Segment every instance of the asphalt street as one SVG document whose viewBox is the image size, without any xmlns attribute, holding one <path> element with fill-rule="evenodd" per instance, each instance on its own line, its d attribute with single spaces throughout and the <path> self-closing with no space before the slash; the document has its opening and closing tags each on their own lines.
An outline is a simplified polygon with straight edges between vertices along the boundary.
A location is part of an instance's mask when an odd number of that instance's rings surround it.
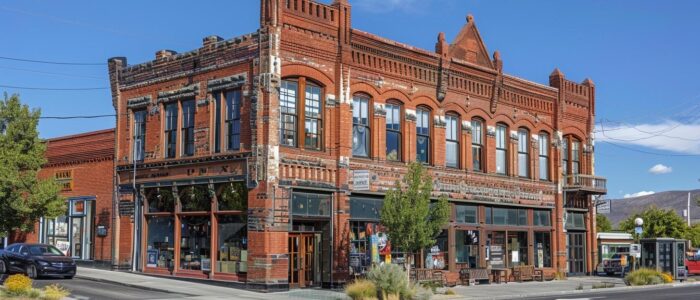
<svg viewBox="0 0 700 300">
<path fill-rule="evenodd" d="M 188 295 L 160 292 L 135 288 L 117 284 L 75 278 L 73 279 L 64 279 L 42 278 L 34 281 L 34 288 L 41 288 L 53 284 L 58 284 L 71 291 L 70 298 L 84 300 L 116 300 L 137 299 L 141 300 L 148 299 L 179 299 L 186 298 Z"/>
<path fill-rule="evenodd" d="M 595 292 L 587 292 L 561 296 L 531 297 L 521 299 L 538 300 L 585 300 L 589 299 L 602 300 L 608 299 L 621 300 L 653 300 L 657 299 L 670 300 L 681 300 L 700 299 L 700 285 L 691 285 L 675 287 L 663 286 L 632 290 L 622 290 L 607 292 L 603 290 L 599 290 Z"/>
</svg>

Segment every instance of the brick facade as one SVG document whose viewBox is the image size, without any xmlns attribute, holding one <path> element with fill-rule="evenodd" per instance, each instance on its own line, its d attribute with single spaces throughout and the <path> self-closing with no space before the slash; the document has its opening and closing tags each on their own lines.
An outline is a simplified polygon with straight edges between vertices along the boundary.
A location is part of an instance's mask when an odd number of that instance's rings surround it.
<svg viewBox="0 0 700 300">
<path fill-rule="evenodd" d="M 254 33 L 226 40 L 213 36 L 204 38 L 202 48 L 179 54 L 166 50 L 156 52 L 156 60 L 129 66 L 125 57 L 109 59 L 109 71 L 114 107 L 117 114 L 116 161 L 119 188 L 132 186 L 135 166 L 137 203 L 148 214 L 135 216 L 141 227 L 139 269 L 148 272 L 244 282 L 253 289 L 343 283 L 350 277 L 351 221 L 359 219 L 351 214 L 357 197 L 380 198 L 406 171 L 407 163 L 417 160 L 417 110 L 426 110 L 430 139 L 426 164 L 435 181 L 434 196 L 446 194 L 454 205 L 471 205 L 479 208 L 475 224 L 462 224 L 453 216 L 446 230 L 449 249 L 441 250 L 454 256 L 456 236 L 465 230 L 479 231 L 477 265 L 485 268 L 486 238 L 510 231 L 526 235 L 527 263 L 534 263 L 533 237 L 537 231 L 551 234 L 551 266 L 544 268 L 547 273 L 567 271 L 567 233 L 563 232 L 566 212 L 583 214 L 583 224 L 573 224 L 585 237 L 584 266 L 569 273 L 590 273 L 597 258 L 594 212 L 591 195 L 605 193 L 603 178 L 593 177 L 593 132 L 595 104 L 595 86 L 589 78 L 580 83 L 569 80 L 557 69 L 550 75 L 548 86 L 505 74 L 499 52 L 488 53 L 471 15 L 451 44 L 439 33 L 434 51 L 419 49 L 352 28 L 351 7 L 345 0 L 338 0 L 329 5 L 303 0 L 276 1 L 262 0 L 260 28 Z M 213 211 L 201 211 L 212 221 L 202 229 L 218 237 L 216 225 L 222 214 L 247 215 L 247 271 L 221 272 L 216 250 L 223 246 L 212 238 L 208 250 L 186 256 L 179 229 L 188 214 L 181 210 L 187 201 L 181 191 L 195 185 L 208 186 Z M 289 272 L 298 238 L 317 234 L 309 240 L 318 243 L 318 270 L 300 284 Z M 216 151 L 217 142 L 227 144 L 228 116 L 217 117 L 217 105 L 228 105 L 216 95 L 240 91 L 240 147 Z M 368 153 L 365 158 L 353 154 L 353 102 L 358 96 L 368 99 Z M 223 212 L 216 208 L 222 197 L 218 188 L 222 183 L 243 183 L 248 189 L 247 211 Z M 525 208 L 528 227 L 488 225 L 485 213 L 493 208 Z M 400 105 L 400 145 L 397 162 L 387 155 L 387 104 Z M 175 246 L 150 243 L 146 225 L 157 217 L 173 218 Z M 446 116 L 457 117 L 458 166 L 448 168 L 446 158 Z M 330 198 L 328 214 L 322 208 L 319 215 L 300 215 L 296 211 L 304 193 Z M 472 152 L 472 119 L 483 121 L 483 171 L 474 171 Z M 157 213 L 148 209 L 150 192 L 175 191 L 174 212 Z M 177 108 L 176 155 L 166 158 L 167 104 Z M 145 155 L 134 164 L 135 115 L 145 110 Z M 184 113 L 187 101 L 195 101 L 193 155 L 186 155 L 188 138 Z M 145 267 L 146 252 L 160 245 L 159 253 L 173 251 L 172 260 L 155 268 Z M 519 132 L 526 130 L 527 170 L 519 176 Z M 368 191 L 352 185 L 356 171 L 368 171 L 371 178 Z M 533 229 L 533 215 L 535 210 L 550 211 L 549 225 Z M 289 95 L 296 100 L 293 126 L 281 124 L 281 114 L 289 114 Z M 191 271 L 192 257 L 212 261 L 213 270 Z M 503 146 L 506 162 L 503 174 L 498 174 L 497 146 Z M 540 147 L 547 148 L 545 180 L 540 180 Z M 459 268 L 453 257 L 444 266 L 448 277 L 455 277 Z M 126 245 L 120 245 L 120 261 L 125 263 L 131 259 Z M 121 218 L 121 236 L 131 233 L 130 223 Z M 561 166 L 563 144 L 568 150 L 566 169 Z M 122 200 L 134 201 L 132 192 L 119 193 Z M 282 140 L 281 128 L 295 133 Z M 321 119 L 317 128 L 303 121 Z M 308 88 L 291 94 L 289 86 Z M 543 146 L 538 143 L 540 134 L 547 134 Z M 505 144 L 498 145 L 499 132 L 503 133 Z M 318 133 L 318 144 L 308 138 Z M 321 105 L 313 107 L 314 94 Z"/>
</svg>

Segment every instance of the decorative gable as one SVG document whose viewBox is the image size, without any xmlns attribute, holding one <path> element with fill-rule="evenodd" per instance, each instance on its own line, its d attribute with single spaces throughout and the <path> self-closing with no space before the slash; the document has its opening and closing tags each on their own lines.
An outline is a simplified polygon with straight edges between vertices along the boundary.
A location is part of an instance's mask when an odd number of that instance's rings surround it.
<svg viewBox="0 0 700 300">
<path fill-rule="evenodd" d="M 477 28 L 472 15 L 467 15 L 467 23 L 462 28 L 453 42 L 449 47 L 449 55 L 454 58 L 485 67 L 495 69 L 495 67 L 489 57 L 489 55 Z"/>
</svg>

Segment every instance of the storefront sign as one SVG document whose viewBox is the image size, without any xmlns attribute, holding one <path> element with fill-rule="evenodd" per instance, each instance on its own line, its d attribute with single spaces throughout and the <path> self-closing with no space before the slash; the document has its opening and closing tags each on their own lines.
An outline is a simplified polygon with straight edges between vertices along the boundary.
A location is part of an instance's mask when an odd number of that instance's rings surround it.
<svg viewBox="0 0 700 300">
<path fill-rule="evenodd" d="M 56 241 L 55 244 L 56 247 L 62 252 L 67 255 L 69 250 L 70 244 L 68 241 Z"/>
<path fill-rule="evenodd" d="M 491 245 L 490 248 L 490 262 L 492 266 L 502 266 L 504 265 L 503 258 L 503 250 L 501 245 Z"/>
<path fill-rule="evenodd" d="M 367 170 L 354 170 L 353 173 L 353 190 L 356 191 L 365 191 L 370 190 L 370 178 L 369 171 Z"/>
<path fill-rule="evenodd" d="M 134 214 L 135 209 L 134 202 L 132 201 L 119 201 L 119 212 L 120 216 L 133 216 Z"/>
<path fill-rule="evenodd" d="M 147 267 L 153 267 L 153 268 L 157 267 L 158 258 L 159 250 L 157 249 L 150 249 L 148 250 L 147 251 Z"/>
<path fill-rule="evenodd" d="M 610 214 L 611 210 L 611 204 L 610 200 L 599 200 L 596 207 L 597 213 L 604 214 Z"/>
<path fill-rule="evenodd" d="M 379 263 L 380 261 L 378 247 L 378 239 L 377 235 L 371 235 L 370 241 L 371 245 L 371 252 L 372 262 L 375 263 Z"/>
<path fill-rule="evenodd" d="M 539 268 L 543 268 L 543 261 L 544 257 L 543 252 L 543 247 L 542 243 L 537 243 L 537 252 L 538 260 L 537 267 Z"/>
<path fill-rule="evenodd" d="M 211 271 L 211 259 L 205 258 L 207 259 L 203 258 L 201 260 L 201 270 L 204 271 Z"/>
<path fill-rule="evenodd" d="M 630 248 L 630 255 L 636 257 L 636 258 L 640 258 L 641 256 L 641 245 L 639 244 L 631 244 L 629 250 Z"/>
<path fill-rule="evenodd" d="M 519 261 L 519 252 L 518 250 L 515 250 L 511 251 L 511 259 L 513 263 L 518 263 Z"/>
</svg>

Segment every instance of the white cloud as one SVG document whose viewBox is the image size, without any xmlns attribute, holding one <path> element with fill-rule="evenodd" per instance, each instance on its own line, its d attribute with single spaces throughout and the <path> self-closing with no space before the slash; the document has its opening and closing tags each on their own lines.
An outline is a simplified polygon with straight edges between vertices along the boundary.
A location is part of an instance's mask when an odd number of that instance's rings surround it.
<svg viewBox="0 0 700 300">
<path fill-rule="evenodd" d="M 641 146 L 657 150 L 674 152 L 682 154 L 700 154 L 700 122 L 686 123 L 682 123 L 675 121 L 666 121 L 658 124 L 627 124 L 615 125 L 605 122 L 603 126 L 597 124 L 596 131 L 596 140 L 622 145 L 635 146 Z"/>
<path fill-rule="evenodd" d="M 651 195 L 655 193 L 654 191 L 641 191 L 636 193 L 630 194 L 626 194 L 622 197 L 627 198 L 631 198 L 644 196 Z"/>
<path fill-rule="evenodd" d="M 662 164 L 656 164 L 648 170 L 651 173 L 656 175 L 663 174 L 667 174 L 672 172 L 672 168 L 664 165 Z"/>
</svg>

